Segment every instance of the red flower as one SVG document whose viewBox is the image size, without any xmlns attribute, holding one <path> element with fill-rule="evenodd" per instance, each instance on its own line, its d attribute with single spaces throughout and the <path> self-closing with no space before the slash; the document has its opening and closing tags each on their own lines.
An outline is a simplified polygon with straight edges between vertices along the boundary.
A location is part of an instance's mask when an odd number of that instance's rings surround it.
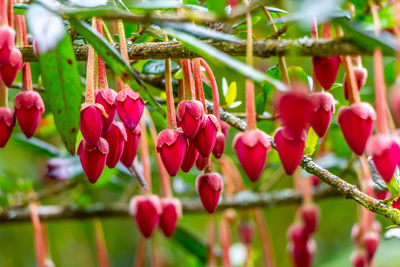
<svg viewBox="0 0 400 267">
<path fill-rule="evenodd" d="M 116 100 L 117 94 L 114 90 L 110 89 L 101 89 L 103 90 L 96 91 L 96 95 L 95 102 L 98 104 L 102 105 L 107 115 L 107 117 L 103 116 L 103 131 L 106 132 L 110 127 L 115 117 L 116 113 Z"/>
<path fill-rule="evenodd" d="M 126 128 L 131 130 L 135 129 L 138 124 L 143 113 L 144 107 L 144 102 L 142 98 L 141 98 L 139 94 L 130 89 L 126 89 L 118 92 L 116 100 L 117 110 L 119 116 L 121 120 L 124 124 Z"/>
<path fill-rule="evenodd" d="M 77 154 L 78 154 L 84 172 L 90 183 L 95 184 L 101 175 L 104 169 L 106 162 L 107 157 L 109 150 L 108 144 L 106 140 L 100 137 L 98 144 L 95 146 L 90 146 L 83 138 L 78 146 Z"/>
<path fill-rule="evenodd" d="M 315 93 L 311 94 L 310 98 L 313 103 L 313 111 L 310 118 L 310 124 L 311 126 L 319 137 L 323 137 L 326 133 L 329 127 L 331 120 L 333 114 L 335 109 L 334 100 L 333 96 L 329 93 L 319 92 L 321 93 Z"/>
<path fill-rule="evenodd" d="M 38 92 L 32 91 L 24 91 L 16 95 L 14 102 L 15 114 L 21 129 L 27 138 L 32 137 L 38 126 L 41 120 L 41 116 L 44 111 L 44 105 L 41 97 Z"/>
<path fill-rule="evenodd" d="M 157 195 L 146 195 L 144 196 L 136 196 L 131 199 L 129 206 L 130 213 L 135 219 L 137 225 L 144 237 L 149 238 L 158 224 L 160 219 L 161 211 L 162 213 L 161 201 Z"/>
<path fill-rule="evenodd" d="M 112 122 L 111 126 L 107 132 L 103 135 L 104 139 L 108 142 L 109 148 L 109 152 L 108 154 L 106 163 L 109 168 L 114 168 L 117 164 L 119 160 L 120 160 L 124 150 L 125 144 L 127 141 L 127 133 L 125 128 L 122 122 Z"/>
<path fill-rule="evenodd" d="M 203 106 L 201 102 L 196 100 L 186 100 L 179 103 L 177 109 L 177 117 L 179 126 L 181 127 L 186 137 L 191 139 L 195 136 L 198 131 L 203 118 L 204 114 Z"/>
<path fill-rule="evenodd" d="M 141 137 L 141 131 L 139 127 L 135 127 L 137 128 L 132 130 L 126 129 L 127 136 L 127 140 L 124 146 L 124 149 L 120 160 L 127 168 L 131 167 L 136 156 L 139 145 L 140 135 Z"/>
<path fill-rule="evenodd" d="M 179 199 L 175 198 L 163 198 L 162 200 L 161 198 L 162 211 L 160 219 L 159 225 L 162 231 L 166 237 L 171 237 L 173 234 L 177 226 L 178 219 L 182 216 L 182 207 L 181 202 Z"/>
<path fill-rule="evenodd" d="M 197 159 L 199 155 L 199 154 L 193 142 L 194 141 L 191 141 L 187 140 L 187 146 L 185 156 L 181 166 L 181 170 L 186 173 L 190 171 Z"/>
<path fill-rule="evenodd" d="M 4 107 L 0 107 L 0 147 L 4 147 L 7 143 L 10 137 L 14 127 L 15 123 L 15 119 L 14 112 L 9 108 Z"/>
<path fill-rule="evenodd" d="M 314 57 L 312 58 L 313 68 L 314 73 L 317 80 L 325 90 L 329 90 L 335 81 L 337 76 L 341 61 L 340 57 L 338 56 L 333 56 L 331 57 Z"/>
<path fill-rule="evenodd" d="M 98 104 L 90 104 L 84 103 L 81 108 L 80 113 L 80 119 L 79 126 L 83 137 L 87 143 L 91 146 L 95 146 L 98 142 L 103 132 L 103 119 L 106 115 L 105 111 L 102 105 Z"/>
<path fill-rule="evenodd" d="M 207 173 L 197 177 L 196 182 L 196 190 L 200 197 L 202 203 L 207 212 L 214 213 L 216 209 L 220 197 L 220 193 L 223 188 L 223 182 L 221 176 L 217 173 Z"/>
<path fill-rule="evenodd" d="M 366 146 L 368 140 L 372 133 L 373 127 L 373 121 L 375 118 L 375 112 L 372 106 L 368 103 L 364 102 L 355 103 L 348 107 L 340 107 L 338 114 L 338 122 L 342 131 L 344 137 L 347 143 L 354 153 L 360 155 L 364 153 Z"/>
<path fill-rule="evenodd" d="M 157 140 L 157 151 L 160 155 L 162 161 L 166 169 L 170 176 L 175 176 L 181 167 L 185 156 L 186 150 L 186 140 L 183 133 L 179 130 L 173 129 L 165 129 L 159 133 Z"/>
<path fill-rule="evenodd" d="M 0 65 L 2 65 L 8 63 L 9 58 L 13 47 L 14 47 L 15 36 L 15 32 L 12 28 L 7 25 L 4 25 L 0 26 Z"/>
<path fill-rule="evenodd" d="M 233 146 L 236 151 L 237 156 L 240 163 L 243 169 L 249 178 L 253 182 L 258 180 L 265 166 L 267 153 L 271 147 L 268 135 L 261 131 L 257 129 L 245 132 L 239 133 L 234 137 Z"/>
<path fill-rule="evenodd" d="M 1 78 L 6 86 L 10 87 L 13 83 L 17 74 L 17 73 L 22 67 L 22 56 L 20 50 L 14 47 L 11 51 L 8 62 L 1 64 L 0 65 L 0 74 Z"/>
<path fill-rule="evenodd" d="M 366 81 L 367 75 L 367 70 L 363 67 L 354 66 L 353 69 L 356 80 L 356 83 L 358 91 L 363 87 Z M 343 81 L 344 89 L 344 95 L 346 99 L 348 101 L 349 93 L 351 89 L 349 82 L 347 81 L 347 77 L 345 72 L 344 79 L 344 83 Z"/>
<path fill-rule="evenodd" d="M 222 155 L 224 151 L 226 141 L 226 137 L 222 132 L 218 132 L 216 136 L 216 140 L 213 151 L 212 152 L 215 158 L 219 159 Z"/>
<path fill-rule="evenodd" d="M 211 153 L 214 147 L 216 139 L 216 137 L 219 127 L 218 120 L 214 115 L 210 114 L 204 116 L 199 129 L 194 139 L 194 142 L 197 149 L 200 154 L 204 157 L 208 157 Z"/>
<path fill-rule="evenodd" d="M 210 157 L 204 157 L 199 154 L 196 161 L 196 168 L 201 171 L 202 170 L 204 169 L 208 162 L 209 158 Z"/>
</svg>

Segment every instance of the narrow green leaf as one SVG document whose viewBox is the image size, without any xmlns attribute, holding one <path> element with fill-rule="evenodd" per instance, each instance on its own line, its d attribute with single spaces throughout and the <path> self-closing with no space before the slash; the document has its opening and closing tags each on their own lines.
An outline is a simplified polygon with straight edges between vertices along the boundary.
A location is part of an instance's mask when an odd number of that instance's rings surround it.
<svg viewBox="0 0 400 267">
<path fill-rule="evenodd" d="M 232 42 L 238 42 L 240 41 L 236 36 L 213 30 L 202 26 L 196 25 L 192 23 L 184 23 L 166 22 L 162 22 L 164 23 L 159 23 L 160 26 L 164 28 L 170 28 L 201 38 L 210 38 L 212 39 Z"/>
<path fill-rule="evenodd" d="M 268 76 L 257 70 L 249 66 L 244 63 L 237 60 L 213 47 L 199 40 L 192 36 L 187 34 L 170 28 L 166 28 L 165 30 L 179 39 L 183 42 L 188 49 L 210 61 L 217 63 L 220 62 L 232 69 L 255 81 L 260 83 L 264 81 L 268 82 L 274 85 L 278 90 L 286 91 L 288 87 L 281 82 Z"/>
<path fill-rule="evenodd" d="M 69 36 L 67 33 L 56 48 L 49 52 L 40 55 L 40 59 L 39 63 L 45 89 L 44 98 L 46 106 L 53 114 L 55 123 L 58 131 L 68 150 L 71 154 L 75 154 L 75 143 L 77 134 L 79 130 L 80 107 L 82 98 L 82 93 L 79 74 L 72 44 Z"/>
<path fill-rule="evenodd" d="M 148 60 L 143 66 L 142 73 L 145 74 L 164 74 L 165 72 L 165 60 L 160 60 L 156 59 L 158 60 Z M 171 61 L 171 70 L 174 71 L 180 69 L 180 66 L 176 63 L 173 61 Z"/>
<path fill-rule="evenodd" d="M 17 134 L 12 136 L 12 140 L 17 144 L 23 146 L 24 148 L 32 150 L 39 153 L 40 154 L 50 157 L 55 157 L 60 156 L 61 153 L 60 153 L 59 149 L 54 146 L 53 145 L 41 140 L 34 137 L 28 139 L 22 134 Z"/>
<path fill-rule="evenodd" d="M 22 4 L 14 4 L 13 8 L 14 12 L 14 14 L 18 14 L 23 15 L 25 14 L 29 6 L 30 5 Z"/>
<path fill-rule="evenodd" d="M 207 259 L 208 249 L 206 241 L 201 239 L 201 238 L 194 233 L 188 229 L 182 226 L 178 226 L 172 238 L 180 244 L 189 252 L 196 256 L 202 263 L 205 263 Z"/>
<path fill-rule="evenodd" d="M 296 66 L 292 66 L 288 68 L 288 73 L 290 81 L 295 81 L 303 83 L 306 85 L 308 85 L 308 77 L 302 67 Z"/>
<path fill-rule="evenodd" d="M 161 106 L 147 90 L 136 71 L 133 70 L 132 67 L 123 60 L 120 54 L 103 36 L 99 35 L 97 31 L 94 31 L 87 23 L 75 19 L 71 19 L 70 22 L 73 26 L 94 48 L 99 55 L 103 58 L 105 62 L 114 72 L 118 76 L 129 83 L 133 88 L 136 88 L 142 92 L 142 97 L 152 106 L 156 108 L 163 114 L 165 113 Z"/>
<path fill-rule="evenodd" d="M 308 131 L 307 138 L 305 146 L 304 154 L 311 157 L 314 152 L 315 152 L 315 148 L 317 144 L 318 140 L 318 136 L 312 128 L 310 127 Z"/>
</svg>

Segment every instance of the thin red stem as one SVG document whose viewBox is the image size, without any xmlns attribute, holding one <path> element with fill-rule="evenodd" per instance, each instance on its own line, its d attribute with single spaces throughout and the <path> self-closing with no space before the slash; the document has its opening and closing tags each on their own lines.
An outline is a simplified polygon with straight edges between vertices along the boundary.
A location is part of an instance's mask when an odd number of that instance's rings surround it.
<svg viewBox="0 0 400 267">
<path fill-rule="evenodd" d="M 175 108 L 174 98 L 172 84 L 171 64 L 171 60 L 167 59 L 166 61 L 165 59 L 165 83 L 166 91 L 167 111 L 167 125 L 168 129 L 176 129 L 177 127 L 176 117 Z"/>
<path fill-rule="evenodd" d="M 92 46 L 89 46 L 86 76 L 86 97 L 85 102 L 90 104 L 94 104 L 95 102 L 94 95 L 95 85 L 95 81 L 94 76 L 95 72 L 94 67 L 95 69 L 95 52 Z M 95 19 L 93 19 L 92 22 L 92 27 L 95 27 Z"/>
<path fill-rule="evenodd" d="M 7 8 L 5 0 L 0 0 L 0 26 L 5 25 L 7 25 L 8 21 L 7 23 Z"/>
<path fill-rule="evenodd" d="M 140 236 L 139 242 L 136 248 L 136 253 L 133 266 L 136 267 L 140 267 L 145 266 L 145 262 L 146 244 L 146 238 L 142 236 Z"/>
<path fill-rule="evenodd" d="M 318 28 L 316 18 L 314 18 L 311 23 L 310 31 L 311 35 L 311 37 L 317 40 L 318 40 Z"/>
<path fill-rule="evenodd" d="M 161 267 L 162 265 L 161 261 L 159 245 L 157 241 L 156 237 L 155 237 L 151 239 L 152 251 L 151 249 L 152 255 L 152 267 Z"/>
<path fill-rule="evenodd" d="M 140 139 L 140 148 L 141 148 L 140 152 L 144 177 L 149 188 L 150 193 L 152 189 L 151 173 L 150 160 L 148 147 L 147 134 L 147 130 L 145 120 L 141 119 L 140 121 L 141 133 L 142 133 Z M 144 193 L 149 192 L 147 191 L 143 191 Z"/>
<path fill-rule="evenodd" d="M 23 15 L 18 15 L 16 16 L 17 22 L 17 42 L 18 46 L 26 46 L 28 45 L 27 32 L 25 19 Z M 22 76 L 23 90 L 33 90 L 32 77 L 31 72 L 30 63 L 26 62 L 23 65 L 22 72 Z"/>
<path fill-rule="evenodd" d="M 257 128 L 256 117 L 255 106 L 254 87 L 254 83 L 251 79 L 247 78 L 246 81 L 246 101 L 247 123 L 247 130 L 252 130 Z M 251 14 L 249 10 L 246 14 L 247 24 L 247 35 L 246 58 L 246 62 L 248 66 L 253 66 L 253 46 L 252 29 L 252 25 Z"/>
<path fill-rule="evenodd" d="M 213 110 L 214 114 L 217 118 L 220 123 L 220 109 L 219 94 L 216 80 L 212 70 L 205 60 L 201 58 L 200 60 L 201 64 L 205 69 L 210 81 L 212 90 L 213 100 Z"/>
<path fill-rule="evenodd" d="M 117 24 L 119 39 L 121 55 L 124 61 L 128 64 L 130 64 L 128 51 L 127 46 L 127 44 L 125 34 L 124 25 L 122 20 L 118 20 Z M 130 87 L 128 84 L 124 84 L 123 90 L 124 89 L 130 89 Z M 121 91 L 119 87 L 118 86 L 118 91 Z"/>
<path fill-rule="evenodd" d="M 0 78 L 0 107 L 7 107 L 8 103 L 8 89 L 2 80 Z"/>
<path fill-rule="evenodd" d="M 268 231 L 268 227 L 266 222 L 262 211 L 259 207 L 253 210 L 253 212 L 254 216 L 256 225 L 262 242 L 263 253 L 266 266 L 271 267 L 275 267 L 276 263 L 274 254 L 273 247 L 271 240 L 270 235 Z"/>
<path fill-rule="evenodd" d="M 196 58 L 192 60 L 193 66 L 193 74 L 195 86 L 195 95 L 196 99 L 202 102 L 204 110 L 207 114 L 207 108 L 205 104 L 205 100 L 204 93 L 201 68 L 200 58 Z"/>
<path fill-rule="evenodd" d="M 182 62 L 182 68 L 184 84 L 185 96 L 186 99 L 193 99 L 195 95 L 195 86 L 192 74 L 191 67 L 191 60 L 189 59 L 183 59 Z"/>
<path fill-rule="evenodd" d="M 222 254 L 222 258 L 223 266 L 226 267 L 230 267 L 231 263 L 229 254 L 229 250 L 231 243 L 229 233 L 229 225 L 227 217 L 226 219 L 226 214 L 225 212 L 220 223 L 220 239 Z"/>
<path fill-rule="evenodd" d="M 213 267 L 217 266 L 217 262 L 216 258 L 215 253 L 214 254 L 216 239 L 215 241 L 216 232 L 216 228 L 215 224 L 216 224 L 215 220 L 215 216 L 212 216 L 210 219 L 209 223 L 207 237 L 208 235 L 208 246 L 209 250 L 208 251 L 207 266 L 209 267 Z"/>
<path fill-rule="evenodd" d="M 14 0 L 8 0 L 7 3 L 7 11 L 8 25 L 12 28 L 14 28 L 14 14 L 13 10 Z"/>
<path fill-rule="evenodd" d="M 98 88 L 101 89 L 108 89 L 108 85 L 106 69 L 105 63 L 101 56 L 99 54 L 97 58 L 98 72 Z M 98 18 L 96 20 L 96 28 L 100 35 L 104 35 L 103 34 L 102 20 Z"/>
<path fill-rule="evenodd" d="M 374 57 L 374 71 L 375 93 L 375 100 L 377 116 L 377 128 L 378 132 L 382 134 L 387 133 L 388 127 L 387 116 L 386 112 L 387 108 L 386 97 L 386 92 L 385 94 L 386 88 L 384 79 L 383 64 L 383 60 L 382 51 L 379 49 L 375 49 L 373 59 Z M 376 4 L 371 4 L 371 10 L 373 19 L 375 35 L 379 36 L 380 28 L 380 24 L 378 14 L 378 8 Z"/>
<path fill-rule="evenodd" d="M 329 21 L 327 22 L 322 23 L 322 25 L 321 34 L 322 38 L 328 39 L 332 38 L 332 34 L 331 25 Z"/>
<path fill-rule="evenodd" d="M 38 204 L 33 202 L 29 204 L 30 214 L 33 228 L 35 245 L 37 261 L 37 265 L 40 267 L 44 267 L 46 266 L 45 261 L 46 257 L 41 225 L 37 209 Z"/>
<path fill-rule="evenodd" d="M 94 220 L 93 218 L 93 225 L 95 236 L 97 249 L 99 262 L 99 266 L 102 267 L 108 267 L 109 265 L 108 257 L 107 253 L 107 249 L 105 241 L 103 228 L 101 222 L 99 218 L 95 218 Z"/>
<path fill-rule="evenodd" d="M 161 185 L 162 191 L 165 197 L 172 197 L 173 195 L 171 187 L 170 178 L 167 171 L 166 170 L 159 154 L 156 150 L 157 134 L 157 132 L 153 122 L 150 115 L 146 112 L 146 118 L 148 118 L 149 122 L 149 128 L 153 143 L 156 157 L 159 174 L 161 181 Z"/>
</svg>

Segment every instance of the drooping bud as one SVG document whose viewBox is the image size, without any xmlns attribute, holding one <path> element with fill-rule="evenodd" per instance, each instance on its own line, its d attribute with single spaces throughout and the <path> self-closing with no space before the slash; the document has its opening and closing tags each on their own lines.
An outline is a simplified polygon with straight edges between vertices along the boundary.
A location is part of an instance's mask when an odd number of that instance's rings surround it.
<svg viewBox="0 0 400 267">
<path fill-rule="evenodd" d="M 363 242 L 367 253 L 367 261 L 370 262 L 374 256 L 377 250 L 379 243 L 379 235 L 377 232 L 373 231 L 370 231 L 366 233 L 363 238 Z"/>
<path fill-rule="evenodd" d="M 193 142 L 194 141 L 191 141 L 187 140 L 187 146 L 185 156 L 181 166 L 182 171 L 186 173 L 189 172 L 195 163 L 197 159 L 199 154 Z"/>
<path fill-rule="evenodd" d="M 123 123 L 118 121 L 119 122 L 113 122 L 107 132 L 103 134 L 104 139 L 108 142 L 109 148 L 109 152 L 108 154 L 106 163 L 109 168 L 114 168 L 117 164 L 121 157 L 124 151 L 125 144 L 127 141 L 127 133 Z"/>
<path fill-rule="evenodd" d="M 95 102 L 103 106 L 106 114 L 108 115 L 107 117 L 103 116 L 103 132 L 107 132 L 107 131 L 110 127 L 115 117 L 116 113 L 116 100 L 117 94 L 114 90 L 110 89 L 101 89 L 103 90 L 96 91 L 96 93 Z"/>
<path fill-rule="evenodd" d="M 312 239 L 311 239 L 306 241 L 306 243 L 303 243 L 289 242 L 288 247 L 288 251 L 291 257 L 295 267 L 310 267 L 312 264 L 313 257 L 315 253 L 316 248 L 316 244 L 314 240 Z"/>
<path fill-rule="evenodd" d="M 356 81 L 358 91 L 359 90 L 365 85 L 365 84 L 367 77 L 367 71 L 364 67 L 354 66 L 353 65 L 353 69 Z M 343 85 L 344 87 L 344 95 L 346 99 L 347 100 L 348 100 L 350 89 L 351 91 L 351 88 L 348 82 L 346 73 L 345 72 Z"/>
<path fill-rule="evenodd" d="M 129 205 L 129 209 L 130 213 L 135 219 L 137 225 L 144 237 L 149 238 L 152 234 L 159 222 L 162 211 L 161 201 L 157 195 L 149 195 L 143 196 L 139 195 L 141 196 L 136 196 L 132 198 Z"/>
<path fill-rule="evenodd" d="M 81 108 L 80 113 L 80 119 L 79 126 L 83 137 L 90 146 L 95 146 L 98 142 L 103 132 L 103 117 L 106 115 L 103 106 L 99 104 L 90 104 L 84 103 Z"/>
<path fill-rule="evenodd" d="M 276 149 L 285 171 L 289 175 L 293 174 L 296 169 L 299 165 L 303 156 L 305 144 L 307 138 L 305 130 L 300 138 L 295 138 L 290 135 L 286 128 L 279 128 L 275 134 L 274 140 L 276 145 Z"/>
<path fill-rule="evenodd" d="M 181 127 L 186 137 L 190 139 L 194 137 L 198 131 L 203 118 L 204 114 L 203 106 L 201 102 L 196 100 L 186 100 L 179 103 L 177 109 L 177 118 L 179 126 Z"/>
<path fill-rule="evenodd" d="M 166 169 L 170 176 L 175 177 L 181 167 L 185 156 L 186 150 L 186 146 L 187 146 L 185 137 L 183 133 L 180 129 L 165 129 L 159 133 L 157 140 L 157 151 L 160 155 L 162 161 Z"/>
<path fill-rule="evenodd" d="M 306 234 L 310 235 L 316 231 L 319 219 L 319 211 L 318 207 L 314 204 L 305 204 L 307 205 L 302 205 L 299 210 L 299 214 L 303 221 L 304 226 L 304 230 Z"/>
<path fill-rule="evenodd" d="M 125 89 L 117 93 L 116 102 L 117 110 L 119 117 L 124 124 L 126 128 L 131 130 L 135 129 L 138 124 L 143 113 L 145 103 L 139 94 L 130 89 Z"/>
<path fill-rule="evenodd" d="M 182 207 L 181 202 L 179 199 L 175 198 L 163 198 L 162 200 L 161 198 L 162 211 L 159 225 L 162 231 L 166 237 L 171 237 L 173 234 L 177 226 L 178 219 L 182 216 Z"/>
<path fill-rule="evenodd" d="M 8 62 L 11 52 L 11 51 L 14 46 L 15 37 L 15 33 L 14 29 L 13 29 L 7 25 L 3 25 L 1 26 L 0 27 L 0 65 L 2 65 Z"/>
<path fill-rule="evenodd" d="M 310 118 L 310 124 L 311 126 L 319 137 L 323 137 L 326 133 L 329 127 L 334 109 L 335 109 L 333 96 L 330 93 L 320 92 L 311 94 L 310 98 L 313 103 L 313 111 Z"/>
<path fill-rule="evenodd" d="M 344 137 L 347 143 L 354 153 L 358 155 L 362 155 L 365 150 L 367 142 L 372 133 L 373 127 L 373 120 L 375 120 L 375 112 L 372 106 L 368 103 L 364 102 L 355 103 L 348 107 L 340 107 L 338 114 L 338 122 L 342 131 Z"/>
<path fill-rule="evenodd" d="M 208 157 L 206 158 L 202 156 L 199 154 L 196 161 L 196 168 L 201 171 L 201 170 L 205 170 L 203 169 L 205 168 L 207 164 L 209 159 Z"/>
<path fill-rule="evenodd" d="M 14 127 L 15 123 L 15 118 L 14 113 L 11 108 L 4 107 L 0 107 L 0 147 L 4 147 L 7 143 L 10 137 Z"/>
<path fill-rule="evenodd" d="M 281 121 L 283 126 L 286 127 L 290 134 L 294 137 L 300 137 L 310 121 L 311 116 L 313 109 L 313 104 L 311 101 L 306 89 L 303 85 L 297 84 L 293 86 L 293 90 L 289 92 L 283 94 L 278 98 L 277 102 L 277 107 L 278 115 Z"/>
<path fill-rule="evenodd" d="M 126 129 L 127 139 L 126 143 L 125 143 L 123 152 L 120 160 L 127 168 L 131 167 L 135 158 L 136 157 L 139 145 L 139 140 L 141 135 L 141 131 L 139 127 L 135 127 L 137 128 L 132 130 Z"/>
<path fill-rule="evenodd" d="M 221 176 L 217 173 L 207 173 L 197 177 L 196 182 L 196 190 L 200 197 L 201 202 L 208 213 L 214 213 L 217 207 L 221 192 L 223 188 L 223 182 Z"/>
<path fill-rule="evenodd" d="M 329 90 L 332 86 L 336 79 L 338 72 L 340 66 L 341 60 L 339 56 L 334 56 L 330 57 L 314 57 L 312 58 L 313 68 L 314 73 L 317 80 L 325 90 Z"/>
<path fill-rule="evenodd" d="M 213 114 L 203 115 L 203 119 L 200 125 L 200 127 L 194 139 L 194 142 L 197 149 L 200 154 L 204 157 L 208 157 L 211 153 L 214 147 L 219 126 L 218 124 L 218 120 Z"/>
<path fill-rule="evenodd" d="M 269 139 L 269 136 L 265 133 L 257 129 L 239 133 L 235 137 L 233 141 L 233 146 L 236 151 L 237 156 L 240 163 L 243 169 L 249 178 L 250 180 L 254 182 L 258 180 L 265 166 L 267 153 L 271 147 Z"/>
<path fill-rule="evenodd" d="M 32 137 L 38 126 L 40 122 L 42 113 L 44 112 L 44 105 L 40 94 L 34 91 L 23 91 L 16 95 L 14 102 L 15 114 L 21 129 L 26 137 L 28 138 Z"/>
<path fill-rule="evenodd" d="M 359 249 L 355 251 L 351 254 L 351 262 L 353 267 L 367 267 L 367 261 L 366 257 L 365 252 Z"/>
<path fill-rule="evenodd" d="M 303 243 L 305 244 L 308 238 L 308 236 L 305 230 L 305 226 L 303 224 L 299 223 L 295 223 L 291 225 L 290 225 L 287 231 L 287 237 L 289 241 L 293 241 L 295 243 Z"/>
<path fill-rule="evenodd" d="M 371 156 L 376 168 L 378 172 L 386 183 L 389 183 L 393 176 L 397 166 L 400 162 L 400 149 L 399 145 L 396 141 L 394 136 L 390 134 L 377 134 L 370 138 L 367 144 L 367 153 Z"/>
<path fill-rule="evenodd" d="M 240 239 L 242 242 L 243 243 L 248 245 L 252 242 L 254 234 L 254 226 L 252 222 L 248 221 L 243 221 L 239 226 L 238 230 Z"/>
<path fill-rule="evenodd" d="M 100 137 L 98 144 L 95 146 L 90 146 L 83 138 L 78 146 L 77 154 L 78 154 L 84 172 L 90 183 L 95 184 L 101 175 L 104 169 L 106 162 L 107 157 L 109 150 L 108 144 L 106 140 Z"/>
<path fill-rule="evenodd" d="M 228 135 L 228 133 L 230 126 L 227 122 L 221 120 L 220 123 L 222 133 L 227 137 Z"/>
<path fill-rule="evenodd" d="M 17 74 L 17 73 L 22 67 L 22 57 L 21 53 L 19 49 L 14 47 L 11 51 L 8 62 L 4 63 L 5 64 L 0 64 L 0 76 L 6 86 L 10 87 L 13 83 Z"/>
<path fill-rule="evenodd" d="M 219 159 L 222 155 L 224 151 L 225 147 L 226 140 L 226 136 L 221 132 L 219 131 L 216 136 L 216 140 L 213 151 L 212 152 L 215 158 Z"/>
</svg>

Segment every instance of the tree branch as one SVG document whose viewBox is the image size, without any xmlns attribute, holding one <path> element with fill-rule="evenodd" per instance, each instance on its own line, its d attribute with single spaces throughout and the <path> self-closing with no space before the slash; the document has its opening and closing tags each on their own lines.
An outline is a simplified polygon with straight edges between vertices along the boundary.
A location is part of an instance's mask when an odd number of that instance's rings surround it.
<svg viewBox="0 0 400 267">
<path fill-rule="evenodd" d="M 254 42 L 254 56 L 264 58 L 275 56 L 291 55 L 306 56 L 319 56 L 350 55 L 372 55 L 373 50 L 367 50 L 356 45 L 347 39 L 323 40 L 315 40 L 308 38 L 303 38 L 295 40 L 286 39 L 276 40 L 260 40 Z M 199 56 L 190 51 L 178 42 L 154 42 L 152 43 L 136 43 L 128 45 L 129 57 L 132 60 L 147 59 L 186 58 L 191 58 Z M 226 41 L 217 42 L 205 41 L 205 42 L 226 53 L 232 56 L 245 56 L 246 50 L 246 42 L 224 42 Z M 38 61 L 34 54 L 32 46 L 19 47 L 23 57 L 23 62 Z M 88 45 L 74 47 L 76 57 L 78 61 L 84 61 L 87 59 Z M 119 49 L 118 44 L 114 44 L 115 48 Z"/>
<path fill-rule="evenodd" d="M 38 212 L 41 221 L 73 219 L 85 219 L 97 217 L 105 218 L 116 217 L 129 217 L 129 206 L 125 203 L 118 203 L 110 204 L 96 203 L 86 207 L 68 206 L 56 206 L 48 205 L 38 206 Z M 296 204 L 301 203 L 302 199 L 301 193 L 296 193 L 292 190 L 286 189 L 284 190 L 268 193 L 254 193 L 245 191 L 238 194 L 233 198 L 229 200 L 225 198 L 218 206 L 217 212 L 230 208 L 241 209 L 246 209 L 258 207 L 269 208 L 285 205 Z M 0 213 L 0 223 L 25 222 L 30 221 L 30 216 L 29 209 L 23 208 L 14 208 Z M 183 199 L 182 204 L 184 213 L 198 213 L 205 211 L 200 201 L 189 199 Z M 330 187 L 323 187 L 313 190 L 314 199 L 318 200 L 338 196 L 338 192 Z"/>
</svg>

